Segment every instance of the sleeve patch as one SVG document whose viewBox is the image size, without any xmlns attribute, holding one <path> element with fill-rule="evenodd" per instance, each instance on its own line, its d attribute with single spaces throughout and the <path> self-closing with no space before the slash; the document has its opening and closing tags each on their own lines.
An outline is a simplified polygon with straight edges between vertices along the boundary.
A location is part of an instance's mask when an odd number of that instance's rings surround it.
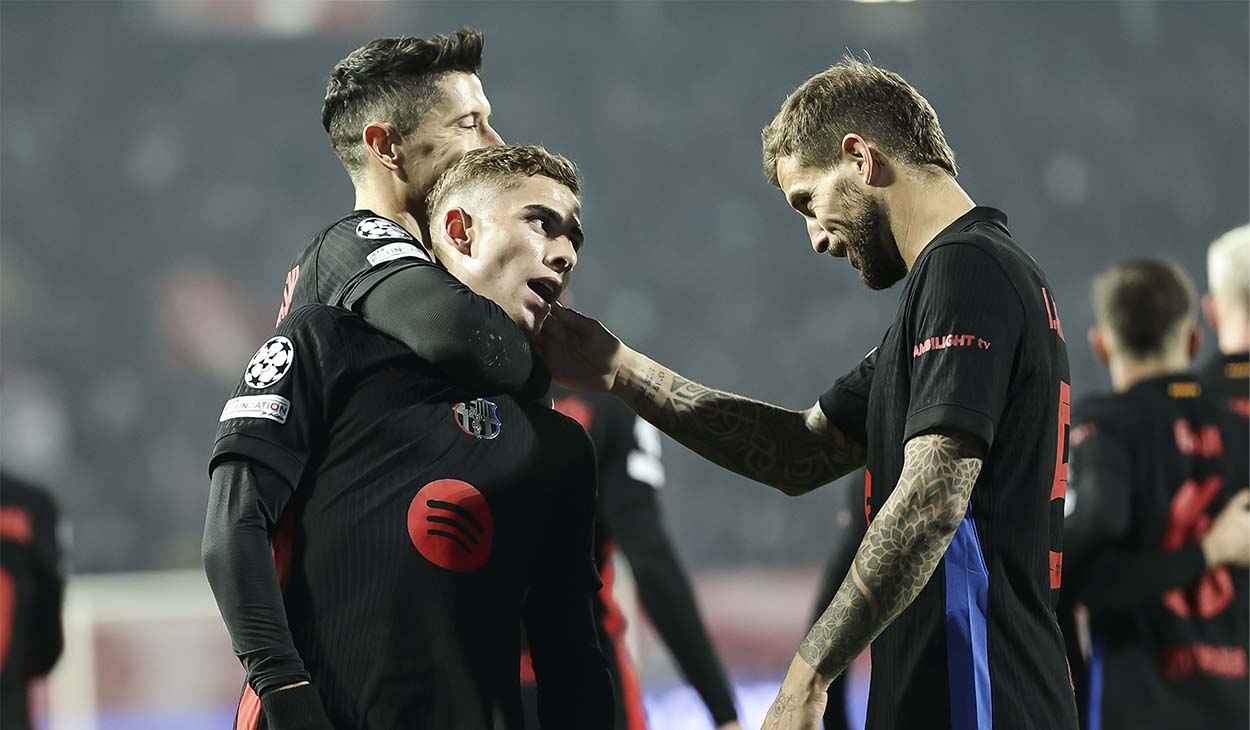
<svg viewBox="0 0 1250 730">
<path fill-rule="evenodd" d="M 382 263 L 396 259 L 408 257 L 430 261 L 429 256 L 420 248 L 410 243 L 396 242 L 381 246 L 366 256 L 367 260 L 371 266 L 376 266 Z"/>
<path fill-rule="evenodd" d="M 256 389 L 265 389 L 278 383 L 289 371 L 294 358 L 294 348 L 291 340 L 282 336 L 275 336 L 266 341 L 255 354 L 249 363 L 245 372 L 244 381 L 247 386 Z"/>
<path fill-rule="evenodd" d="M 242 418 L 258 418 L 270 420 L 282 424 L 286 423 L 290 410 L 290 401 L 280 396 L 274 395 L 238 396 L 227 401 L 220 416 L 219 422 Z"/>
<path fill-rule="evenodd" d="M 407 231 L 397 224 L 389 220 L 378 217 L 372 217 L 362 220 L 356 227 L 356 236 L 367 239 L 388 239 L 399 238 L 411 240 L 413 238 Z"/>
</svg>

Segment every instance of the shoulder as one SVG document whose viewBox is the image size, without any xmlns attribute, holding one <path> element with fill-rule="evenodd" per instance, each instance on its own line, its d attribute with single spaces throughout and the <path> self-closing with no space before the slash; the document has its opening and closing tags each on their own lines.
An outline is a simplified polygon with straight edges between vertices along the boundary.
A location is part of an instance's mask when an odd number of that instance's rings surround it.
<svg viewBox="0 0 1250 730">
<path fill-rule="evenodd" d="M 429 261 L 428 256 L 418 240 L 400 225 L 390 220 L 365 211 L 358 211 L 340 220 L 326 230 L 321 237 L 323 247 L 345 249 L 364 256 L 370 266 L 399 258 L 414 258 Z"/>
<path fill-rule="evenodd" d="M 0 473 L 0 507 L 15 507 L 32 515 L 46 516 L 50 515 L 55 516 L 58 512 L 57 503 L 49 492 L 29 482 L 8 473 Z"/>
<path fill-rule="evenodd" d="M 1072 447 L 1078 446 L 1085 441 L 1096 436 L 1121 439 L 1128 438 L 1134 421 L 1133 409 L 1122 395 L 1104 393 L 1084 397 L 1073 404 L 1071 412 L 1071 425 L 1070 442 Z"/>
</svg>

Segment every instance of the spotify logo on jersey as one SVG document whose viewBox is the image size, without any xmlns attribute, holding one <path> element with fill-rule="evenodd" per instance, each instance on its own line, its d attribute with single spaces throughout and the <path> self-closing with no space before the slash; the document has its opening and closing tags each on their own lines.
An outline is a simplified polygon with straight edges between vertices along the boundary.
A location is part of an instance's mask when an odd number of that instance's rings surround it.
<svg viewBox="0 0 1250 730">
<path fill-rule="evenodd" d="M 418 491 L 411 504 L 407 516 L 408 531 L 413 544 L 423 557 L 442 568 L 458 572 L 474 572 L 486 563 L 491 551 L 493 534 L 493 518 L 484 496 L 472 485 L 459 480 L 445 479 L 431 482 Z"/>
</svg>

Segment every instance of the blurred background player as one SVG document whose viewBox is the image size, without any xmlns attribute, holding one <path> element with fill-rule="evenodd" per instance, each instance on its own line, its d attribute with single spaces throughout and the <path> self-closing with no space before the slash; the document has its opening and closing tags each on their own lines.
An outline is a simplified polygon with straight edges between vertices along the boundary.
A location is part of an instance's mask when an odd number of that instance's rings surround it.
<svg viewBox="0 0 1250 730">
<path fill-rule="evenodd" d="M 478 75 L 482 60 L 483 36 L 467 27 L 451 36 L 380 38 L 360 47 L 334 66 L 326 92 L 321 118 L 334 150 L 351 178 L 355 191 L 354 210 L 317 234 L 289 271 L 277 320 L 305 303 L 348 304 L 375 328 L 405 343 L 421 358 L 443 369 L 458 383 L 480 394 L 520 393 L 534 398 L 546 392 L 550 374 L 534 357 L 524 334 L 496 304 L 474 293 L 439 266 L 413 267 L 400 265 L 408 259 L 432 260 L 426 207 L 428 194 L 441 173 L 470 150 L 504 144 L 489 122 L 491 110 Z M 470 327 L 481 331 L 481 337 L 461 336 Z M 425 314 L 431 310 L 442 313 L 437 321 Z M 349 279 L 352 290 L 350 301 L 345 302 Z"/>
<path fill-rule="evenodd" d="M 618 547 L 629 564 L 641 606 L 680 669 L 702 699 L 716 727 L 726 730 L 739 729 L 731 686 L 702 621 L 689 578 L 678 559 L 661 513 L 658 490 L 665 485 L 660 433 L 618 400 L 605 394 L 577 394 L 557 388 L 554 408 L 579 422 L 590 435 L 597 455 L 598 487 L 595 554 L 604 585 L 596 596 L 595 611 L 603 649 L 611 667 L 618 701 L 615 730 L 643 730 L 647 725 L 643 707 L 641 683 L 625 642 L 626 618 L 614 595 L 613 557 Z M 567 294 L 562 303 L 570 303 Z"/>
<path fill-rule="evenodd" d="M 1195 290 L 1186 273 L 1170 262 L 1141 259 L 1118 264 L 1096 278 L 1092 292 L 1096 323 L 1088 336 L 1095 355 L 1109 367 L 1114 393 L 1081 401 L 1073 410 L 1069 488 L 1065 526 L 1065 603 L 1079 602 L 1088 613 L 1087 668 L 1081 681 L 1085 727 L 1094 730 L 1245 727 L 1250 723 L 1247 675 L 1247 567 L 1250 557 L 1250 494 L 1232 479 L 1221 410 L 1188 369 L 1198 347 Z"/>
<path fill-rule="evenodd" d="M 31 709 L 27 703 L 31 682 L 49 673 L 62 653 L 64 642 L 61 612 L 65 581 L 61 568 L 61 556 L 57 538 L 58 510 L 55 502 L 44 490 L 5 473 L 0 473 L 0 726 L 7 730 L 26 730 L 31 727 Z"/>
<path fill-rule="evenodd" d="M 1209 246 L 1207 261 L 1208 291 L 1202 303 L 1206 321 L 1216 336 L 1219 353 L 1199 371 L 1199 379 L 1207 395 L 1216 399 L 1233 414 L 1230 437 L 1225 440 L 1225 449 L 1233 466 L 1237 486 L 1250 487 L 1250 225 L 1244 225 L 1227 232 Z"/>
<path fill-rule="evenodd" d="M 205 568 L 248 681 L 236 722 L 236 728 L 447 728 L 487 730 L 500 718 L 507 728 L 522 728 L 518 672 L 522 623 L 529 637 L 543 728 L 607 728 L 613 713 L 612 685 L 594 625 L 592 601 L 599 584 L 593 557 L 594 450 L 581 426 L 540 403 L 500 396 L 488 401 L 452 384 L 446 375 L 346 310 L 311 304 L 288 316 L 253 359 L 224 411 L 210 468 L 212 483 L 204 541 Z M 449 170 L 432 196 L 439 252 L 457 278 L 493 300 L 527 333 L 539 330 L 575 265 L 581 242 L 579 184 L 571 162 L 535 147 L 477 149 Z M 412 257 L 403 266 L 430 267 L 430 262 Z"/>
</svg>

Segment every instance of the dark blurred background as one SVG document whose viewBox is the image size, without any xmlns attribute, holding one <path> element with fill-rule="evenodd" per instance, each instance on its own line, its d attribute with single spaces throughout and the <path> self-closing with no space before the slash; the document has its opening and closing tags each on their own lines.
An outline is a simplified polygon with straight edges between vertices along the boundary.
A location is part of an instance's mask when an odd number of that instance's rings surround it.
<svg viewBox="0 0 1250 730">
<path fill-rule="evenodd" d="M 879 340 L 896 307 L 897 291 L 868 292 L 845 263 L 812 254 L 800 220 L 761 174 L 759 134 L 790 90 L 849 50 L 903 74 L 934 104 L 958 159 L 961 182 L 977 202 L 1006 210 L 1014 234 L 1048 272 L 1068 335 L 1075 398 L 1109 386 L 1083 340 L 1091 319 L 1087 289 L 1093 274 L 1128 255 L 1175 258 L 1203 284 L 1205 247 L 1218 233 L 1250 219 L 1250 7 L 1245 2 L 587 3 L 351 3 L 193 0 L 184 2 L 0 2 L 0 308 L 0 429 L 4 466 L 51 487 L 75 529 L 70 565 L 74 574 L 198 567 L 207 482 L 206 466 L 218 413 L 247 359 L 272 327 L 288 265 L 313 234 L 352 207 L 352 191 L 319 123 L 327 72 L 349 51 L 377 35 L 428 35 L 471 24 L 487 33 L 484 81 L 497 128 L 509 142 L 538 142 L 575 160 L 584 174 L 586 245 L 573 286 L 579 308 L 599 317 L 628 343 L 702 382 L 798 408 L 807 406 Z M 669 442 L 665 507 L 680 550 L 695 570 L 815 564 L 824 559 L 843 483 L 794 501 L 720 470 Z"/>
</svg>

